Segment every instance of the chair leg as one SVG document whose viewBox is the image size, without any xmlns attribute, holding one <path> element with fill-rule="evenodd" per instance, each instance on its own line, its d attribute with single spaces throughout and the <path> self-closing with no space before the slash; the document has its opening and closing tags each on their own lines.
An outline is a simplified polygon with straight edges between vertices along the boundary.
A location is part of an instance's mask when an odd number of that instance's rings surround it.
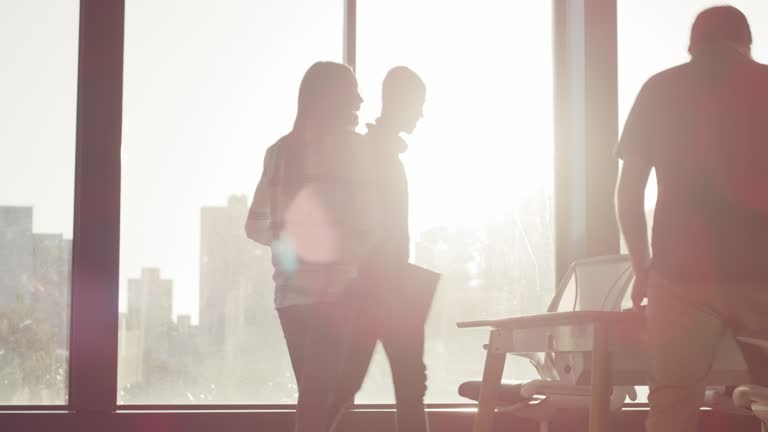
<svg viewBox="0 0 768 432">
<path fill-rule="evenodd" d="M 352 410 L 354 406 L 354 403 L 351 399 L 350 401 L 343 403 L 335 414 L 328 432 L 335 432 L 346 412 Z"/>
<path fill-rule="evenodd" d="M 592 397 L 590 410 L 589 429 L 590 432 L 607 432 L 609 428 L 610 400 L 612 389 L 612 370 L 611 355 L 608 347 L 606 329 L 601 325 L 594 326 L 594 342 L 592 354 L 591 375 L 591 387 Z"/>
<path fill-rule="evenodd" d="M 487 352 L 479 398 L 478 410 L 473 431 L 476 432 L 492 432 L 493 416 L 496 406 L 497 397 L 500 386 L 503 373 L 506 354 L 502 352 L 494 352 L 492 343 L 488 348 Z"/>
<path fill-rule="evenodd" d="M 539 432 L 549 432 L 549 421 L 540 421 L 539 424 Z"/>
</svg>

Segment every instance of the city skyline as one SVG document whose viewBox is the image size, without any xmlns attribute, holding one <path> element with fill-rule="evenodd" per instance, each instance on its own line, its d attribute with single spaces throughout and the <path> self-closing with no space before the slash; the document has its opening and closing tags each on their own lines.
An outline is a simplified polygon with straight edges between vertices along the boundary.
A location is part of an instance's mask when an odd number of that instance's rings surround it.
<svg viewBox="0 0 768 432">
<path fill-rule="evenodd" d="M 189 316 L 193 325 L 199 324 L 200 312 L 203 307 L 201 301 L 191 302 L 187 299 L 194 297 L 200 299 L 204 294 L 202 286 L 205 285 L 203 272 L 205 259 L 202 252 L 205 248 L 201 246 L 200 254 L 187 272 L 201 274 L 196 287 L 185 285 L 180 286 L 174 276 L 161 266 L 151 262 L 145 262 L 138 267 L 136 272 L 130 273 L 121 267 L 120 274 L 119 311 L 123 313 L 127 312 L 128 304 L 129 281 L 140 277 L 148 270 L 156 270 L 166 278 L 170 280 L 174 287 L 171 317 L 174 321 L 180 316 Z M 216 235 L 225 235 L 226 239 L 220 242 L 227 247 L 221 247 L 222 254 L 226 253 L 231 258 L 239 255 L 241 259 L 250 256 L 269 256 L 271 253 L 269 248 L 255 243 L 246 238 L 243 228 L 250 200 L 245 195 L 231 194 L 227 199 L 226 205 L 204 205 L 199 208 L 200 220 L 200 227 L 197 231 L 200 244 L 204 239 L 206 214 L 211 215 L 233 211 L 237 214 L 238 220 L 228 225 L 227 233 L 217 232 Z M 16 208 L 28 210 L 30 214 L 30 221 L 34 220 L 34 206 L 4 206 L 0 205 L 0 210 L 7 208 Z M 271 295 L 273 287 L 271 279 L 263 286 L 265 292 Z M 427 229 L 421 232 L 413 233 L 413 241 L 418 243 L 419 235 L 429 230 Z M 35 232 L 36 235 L 64 235 L 60 233 L 41 233 Z M 193 303 L 195 307 L 183 307 L 179 305 Z M 239 244 L 239 247 L 232 247 L 233 244 Z M 30 222 L 30 229 L 34 224 Z M 70 242 L 73 239 L 64 239 Z M 269 270 L 271 276 L 271 266 Z"/>
<path fill-rule="evenodd" d="M 144 267 L 139 275 L 127 278 L 126 303 L 118 318 L 118 378 L 120 403 L 234 403 L 243 401 L 264 402 L 277 399 L 290 404 L 296 396 L 291 371 L 272 297 L 271 261 L 268 249 L 257 246 L 241 236 L 242 220 L 247 213 L 247 199 L 233 195 L 226 206 L 205 206 L 201 208 L 201 253 L 199 260 L 203 285 L 202 298 L 209 292 L 212 300 L 203 300 L 200 315 L 204 318 L 195 326 L 190 315 L 172 315 L 176 284 L 159 268 Z M 511 223 L 504 223 L 485 235 L 469 229 L 439 228 L 426 233 L 415 241 L 415 262 L 439 270 L 444 274 L 427 327 L 427 357 L 435 377 L 430 386 L 431 397 L 446 401 L 456 397 L 454 387 L 461 378 L 472 374 L 482 355 L 482 350 L 465 351 L 464 347 L 474 344 L 477 334 L 456 330 L 456 320 L 542 309 L 553 282 L 553 239 L 549 236 L 530 238 Z M 359 399 L 373 403 L 386 402 L 393 398 L 386 360 L 378 351 Z M 21 224 L 31 234 L 33 207 L 11 208 L 22 215 Z M 67 302 L 55 308 L 63 323 L 57 327 L 66 330 Z M 530 227 L 537 223 L 545 226 L 549 223 L 523 214 L 522 224 Z M 528 373 L 524 364 L 508 368 L 512 377 Z M 69 279 L 59 277 L 60 291 L 64 296 L 69 294 Z M 0 237 L 14 230 L 2 221 L 10 219 L 0 217 Z M 525 262 L 536 259 L 539 274 L 531 274 Z M 533 212 L 537 214 L 552 205 L 549 199 Z M 526 286 L 526 290 L 505 290 L 505 286 Z M 485 299 L 488 295 L 496 299 L 490 310 Z M 9 212 L 7 207 L 0 206 L 0 216 Z M 56 267 L 69 271 L 69 262 Z M 521 265 L 510 268 L 504 262 L 515 262 Z M 65 338 L 58 349 L 67 350 Z M 22 240 L 32 244 L 32 234 Z M 6 276 L 13 277 L 14 271 L 6 269 Z M 448 362 L 444 352 L 453 352 Z M 43 239 L 61 238 L 44 234 Z M 13 397 L 25 397 L 23 392 Z"/>
</svg>

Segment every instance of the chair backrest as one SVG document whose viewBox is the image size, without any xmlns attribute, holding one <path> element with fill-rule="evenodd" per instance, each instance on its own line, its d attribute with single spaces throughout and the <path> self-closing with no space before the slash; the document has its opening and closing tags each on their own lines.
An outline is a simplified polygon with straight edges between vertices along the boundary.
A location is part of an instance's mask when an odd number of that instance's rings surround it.
<svg viewBox="0 0 768 432">
<path fill-rule="evenodd" d="M 634 278 L 629 255 L 608 255 L 577 260 L 572 263 L 568 271 L 556 290 L 555 294 L 547 312 L 582 311 L 617 311 L 631 306 L 631 300 L 628 294 L 630 286 Z"/>
<path fill-rule="evenodd" d="M 630 288 L 634 278 L 630 257 L 626 255 L 610 255 L 578 260 L 573 263 L 558 287 L 547 312 L 582 311 L 615 311 L 631 308 Z M 723 337 L 711 370 L 706 380 L 707 385 L 722 385 L 741 384 L 748 381 L 744 360 L 732 334 L 726 332 Z M 591 353 L 570 353 L 561 352 L 546 354 L 545 363 L 556 371 L 561 381 L 582 384 L 590 369 Z M 626 346 L 614 352 L 614 364 L 616 384 L 625 384 L 619 377 L 623 376 L 632 381 L 638 376 L 644 377 L 647 364 L 645 349 L 641 346 Z"/>
<path fill-rule="evenodd" d="M 575 260 L 558 286 L 547 312 L 588 311 L 617 311 L 631 307 L 630 287 L 634 277 L 629 255 L 608 255 Z M 591 353 L 573 352 L 557 352 L 555 353 L 546 353 L 544 362 L 548 370 L 554 370 L 558 380 L 567 384 L 582 384 L 590 369 Z M 614 387 L 614 396 L 622 402 L 628 394 L 633 401 L 636 395 L 633 387 Z"/>
</svg>

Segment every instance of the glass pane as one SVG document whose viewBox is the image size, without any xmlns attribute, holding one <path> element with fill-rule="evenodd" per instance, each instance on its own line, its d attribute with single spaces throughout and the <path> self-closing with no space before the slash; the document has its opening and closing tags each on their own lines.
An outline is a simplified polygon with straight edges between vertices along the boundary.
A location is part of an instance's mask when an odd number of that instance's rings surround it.
<svg viewBox="0 0 768 432">
<path fill-rule="evenodd" d="M 0 73 L 0 155 L 0 262 L 0 405 L 67 404 L 69 304 L 74 200 L 75 146 L 79 10 L 78 0 L 41 0 L 34 2 L 4 2 L 0 8 L 0 58 L 4 59 Z"/>
<path fill-rule="evenodd" d="M 619 81 L 619 119 L 621 128 L 640 89 L 647 79 L 659 72 L 690 60 L 688 49 L 691 27 L 698 13 L 709 7 L 722 5 L 722 1 L 710 0 L 677 0 L 673 2 L 662 0 L 647 0 L 640 2 L 633 0 L 619 0 L 618 5 L 618 59 Z M 742 10 L 749 20 L 753 35 L 752 53 L 754 58 L 763 63 L 768 62 L 768 4 L 763 0 L 733 0 L 728 3 Z M 649 232 L 651 232 L 656 199 L 656 185 L 655 176 L 651 176 L 646 193 L 646 214 L 648 218 Z M 638 401 L 647 401 L 647 387 L 638 390 Z M 627 251 L 622 240 L 623 252 Z"/>
<path fill-rule="evenodd" d="M 249 241 L 242 231 L 249 201 L 260 175 L 265 149 L 290 130 L 295 112 L 299 83 L 304 72 L 315 60 L 342 60 L 343 2 L 336 0 L 209 0 L 205 1 L 129 0 L 126 4 L 125 66 L 121 222 L 121 314 L 119 338 L 118 401 L 122 404 L 293 403 L 296 398 L 295 382 L 273 303 L 272 271 L 269 250 Z"/>
<path fill-rule="evenodd" d="M 460 402 L 456 389 L 462 381 L 481 378 L 488 330 L 457 330 L 455 322 L 544 312 L 554 291 L 553 160 L 553 77 L 552 2 L 502 2 L 486 0 L 470 3 L 402 0 L 358 1 L 358 76 L 365 101 L 360 119 L 373 122 L 379 113 L 381 84 L 386 72 L 395 65 L 406 65 L 421 75 L 428 87 L 423 119 L 412 136 L 404 136 L 410 145 L 403 157 L 409 177 L 413 262 L 444 273 L 428 323 L 425 361 L 429 372 L 427 402 Z M 378 351 L 358 402 L 393 402 L 392 385 L 386 358 Z M 506 370 L 506 379 L 527 379 L 537 376 L 528 361 L 510 358 Z"/>
</svg>

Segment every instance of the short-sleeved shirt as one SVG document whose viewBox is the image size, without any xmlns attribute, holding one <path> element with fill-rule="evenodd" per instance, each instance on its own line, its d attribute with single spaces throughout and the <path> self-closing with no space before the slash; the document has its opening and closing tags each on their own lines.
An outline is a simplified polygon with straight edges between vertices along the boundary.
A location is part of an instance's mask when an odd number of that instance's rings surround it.
<svg viewBox="0 0 768 432">
<path fill-rule="evenodd" d="M 647 164 L 656 170 L 658 193 L 652 233 L 653 267 L 672 280 L 686 282 L 751 283 L 765 281 L 768 276 L 768 68 L 733 50 L 706 54 L 693 58 L 690 62 L 662 72 L 648 80 L 641 90 L 629 115 L 616 151 L 619 158 Z"/>
</svg>

